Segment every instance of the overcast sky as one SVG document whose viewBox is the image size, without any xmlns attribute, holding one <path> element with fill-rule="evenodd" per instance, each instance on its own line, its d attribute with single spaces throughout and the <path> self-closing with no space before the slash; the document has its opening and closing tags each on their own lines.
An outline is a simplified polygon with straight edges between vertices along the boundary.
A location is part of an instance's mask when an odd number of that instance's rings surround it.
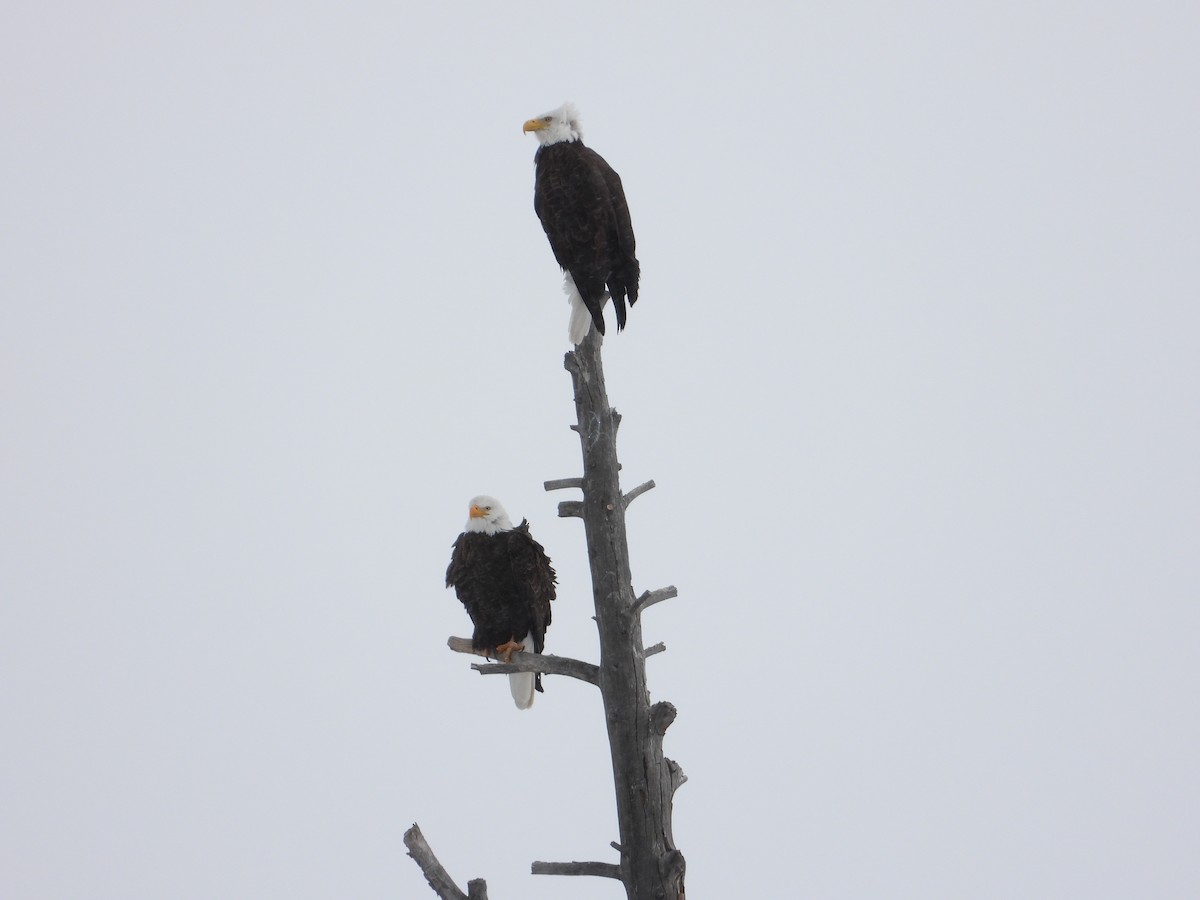
<svg viewBox="0 0 1200 900">
<path fill-rule="evenodd" d="M 432 898 L 400 840 L 415 820 L 458 882 L 487 877 L 493 900 L 621 897 L 615 882 L 529 876 L 530 860 L 615 859 L 616 826 L 600 699 L 586 684 L 550 676 L 532 711 L 518 712 L 502 679 L 480 678 L 444 641 L 471 629 L 443 574 L 472 495 L 489 492 L 531 523 L 561 576 L 548 651 L 595 661 L 597 652 L 581 523 L 560 519 L 542 481 L 579 474 L 560 275 L 532 209 L 534 140 L 520 124 L 570 98 L 582 112 L 586 140 L 623 175 L 643 264 L 641 299 L 604 353 L 627 487 L 658 481 L 629 511 L 635 591 L 677 584 L 681 597 L 646 612 L 651 694 L 680 708 L 665 749 L 689 774 L 674 811 L 691 896 L 950 899 L 1200 897 L 1200 515 L 1200 14 L 1193 3 L 438 4 L 82 3 L 6 1 L 0 18 L 0 896 L 7 898 Z"/>
</svg>

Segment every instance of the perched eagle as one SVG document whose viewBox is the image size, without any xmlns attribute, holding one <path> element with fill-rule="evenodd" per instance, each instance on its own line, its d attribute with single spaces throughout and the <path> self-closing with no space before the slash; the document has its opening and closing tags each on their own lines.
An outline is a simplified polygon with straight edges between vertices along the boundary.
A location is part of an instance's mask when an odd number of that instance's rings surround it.
<svg viewBox="0 0 1200 900">
<path fill-rule="evenodd" d="M 631 307 L 637 299 L 640 268 L 635 253 L 635 237 L 620 177 L 599 154 L 584 145 L 578 115 L 573 105 L 567 102 L 560 108 L 524 123 L 523 132 L 534 132 L 540 144 L 535 154 L 536 172 L 534 206 L 558 262 L 565 272 L 564 287 L 572 307 L 568 336 L 574 345 L 585 338 L 592 323 L 604 335 L 603 302 L 612 296 L 619 330 L 626 325 L 626 296 Z"/>
<path fill-rule="evenodd" d="M 451 560 L 446 575 L 447 588 L 453 586 L 474 624 L 473 647 L 507 663 L 514 651 L 543 652 L 545 632 L 551 621 L 551 602 L 555 597 L 556 575 L 542 546 L 532 538 L 527 520 L 514 528 L 503 506 L 491 496 L 477 496 L 471 500 L 465 530 L 454 542 Z M 542 691 L 540 673 L 515 673 L 509 675 L 510 689 L 518 708 L 525 709 L 533 704 L 534 690 Z"/>
</svg>

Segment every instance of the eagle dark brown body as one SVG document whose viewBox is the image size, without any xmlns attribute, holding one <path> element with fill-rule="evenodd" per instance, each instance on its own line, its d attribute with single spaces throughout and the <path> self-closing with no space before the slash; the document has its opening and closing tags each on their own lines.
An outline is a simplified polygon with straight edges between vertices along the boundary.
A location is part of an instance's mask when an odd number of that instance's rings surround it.
<svg viewBox="0 0 1200 900">
<path fill-rule="evenodd" d="M 446 575 L 446 586 L 453 587 L 474 623 L 472 642 L 476 649 L 495 655 L 497 648 L 509 642 L 522 643 L 532 634 L 533 647 L 525 646 L 525 652 L 543 652 L 545 633 L 551 621 L 551 602 L 555 597 L 556 575 L 542 546 L 531 536 L 528 522 L 523 520 L 516 528 L 490 534 L 482 532 L 462 532 L 454 543 L 451 560 Z M 536 680 L 536 690 L 542 690 L 539 675 Z"/>
<path fill-rule="evenodd" d="M 637 300 L 640 271 L 631 219 L 620 177 L 600 155 L 577 139 L 543 145 L 536 150 L 535 208 L 559 265 L 570 273 L 596 328 L 603 334 L 605 329 L 602 313 L 603 297 L 606 287 L 613 300 L 619 331 L 625 327 L 627 298 L 631 307 Z"/>
</svg>

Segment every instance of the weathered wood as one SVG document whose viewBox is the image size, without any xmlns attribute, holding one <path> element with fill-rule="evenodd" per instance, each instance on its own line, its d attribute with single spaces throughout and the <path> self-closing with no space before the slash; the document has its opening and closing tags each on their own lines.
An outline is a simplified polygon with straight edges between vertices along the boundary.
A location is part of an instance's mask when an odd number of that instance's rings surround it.
<svg viewBox="0 0 1200 900">
<path fill-rule="evenodd" d="M 650 709 L 651 722 L 655 731 L 659 736 L 664 735 L 677 716 L 677 711 L 675 706 L 669 702 L 661 701 L 654 704 Z"/>
<path fill-rule="evenodd" d="M 620 416 L 608 405 L 601 358 L 602 338 L 594 331 L 564 359 L 572 378 L 584 469 L 582 510 L 601 648 L 599 684 L 604 703 L 614 777 L 621 850 L 620 874 L 629 900 L 684 900 L 683 857 L 674 844 L 671 828 L 672 802 L 676 781 L 661 751 L 664 727 L 655 729 L 645 678 L 645 654 L 639 614 L 644 607 L 674 594 L 674 587 L 643 596 L 641 603 L 634 597 L 624 514 L 631 498 L 621 494 L 616 444 Z M 630 493 L 634 496 L 648 488 L 644 486 Z M 658 705 L 660 725 L 663 708 Z"/>
<path fill-rule="evenodd" d="M 583 506 L 582 501 L 561 501 L 558 506 L 558 516 L 563 518 L 572 517 L 582 518 L 583 514 Z"/>
<path fill-rule="evenodd" d="M 487 900 L 486 882 L 477 878 L 469 883 L 471 891 L 470 895 L 463 893 L 446 871 L 433 852 L 416 823 L 404 833 L 403 840 L 408 850 L 408 855 L 415 860 L 433 891 L 443 900 Z"/>
<path fill-rule="evenodd" d="M 635 602 L 635 611 L 640 612 L 649 607 L 665 600 L 674 598 L 678 596 L 677 589 L 673 586 L 666 587 L 652 591 L 647 591 L 640 595 Z"/>
<path fill-rule="evenodd" d="M 621 880 L 620 866 L 616 864 L 592 861 L 582 862 L 548 862 L 534 861 L 531 866 L 531 874 L 540 875 L 586 876 L 606 877 Z"/>
<path fill-rule="evenodd" d="M 649 480 L 623 495 L 623 503 L 626 508 L 640 495 L 656 487 L 654 480 Z"/>
<path fill-rule="evenodd" d="M 577 659 L 547 654 L 538 654 L 523 652 L 513 652 L 508 663 L 473 664 L 472 668 L 484 675 L 491 674 L 510 674 L 522 672 L 534 672 L 570 676 L 597 686 L 599 681 L 598 666 Z M 456 652 L 475 655 L 491 659 L 485 651 L 475 649 L 469 639 L 452 636 L 447 641 L 449 648 Z"/>
<path fill-rule="evenodd" d="M 544 489 L 546 492 L 557 490 L 573 488 L 581 488 L 583 485 L 583 479 L 579 477 L 572 477 L 546 481 L 544 481 Z"/>
</svg>

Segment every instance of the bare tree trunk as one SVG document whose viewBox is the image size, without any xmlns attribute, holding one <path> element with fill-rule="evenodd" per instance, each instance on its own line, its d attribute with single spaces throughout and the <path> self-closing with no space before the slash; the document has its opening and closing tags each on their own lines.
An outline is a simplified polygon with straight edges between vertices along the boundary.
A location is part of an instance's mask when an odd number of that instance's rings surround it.
<svg viewBox="0 0 1200 900">
<path fill-rule="evenodd" d="M 572 376 L 579 434 L 584 466 L 583 477 L 546 482 L 545 489 L 582 488 L 584 500 L 559 503 L 559 516 L 583 518 L 602 655 L 599 666 L 563 657 L 517 652 L 506 664 L 478 663 L 472 667 L 486 675 L 524 671 L 568 675 L 598 686 L 602 694 L 613 769 L 620 841 L 612 845 L 620 852 L 620 862 L 533 862 L 533 874 L 588 875 L 620 879 L 630 900 L 685 900 L 683 855 L 675 846 L 672 833 L 673 792 L 687 779 L 678 765 L 662 755 L 663 736 L 676 717 L 675 706 L 665 702 L 650 704 L 645 675 L 645 657 L 665 649 L 662 644 L 644 648 L 640 617 L 645 608 L 676 595 L 674 586 L 634 595 L 625 525 L 625 511 L 634 498 L 655 486 L 650 481 L 622 494 L 615 438 L 621 417 L 608 404 L 601 360 L 602 337 L 593 329 L 583 343 L 566 355 L 565 366 Z M 447 900 L 463 900 L 464 895 L 437 861 L 415 824 L 404 839 L 436 894 Z M 447 644 L 457 652 L 480 654 L 467 639 L 451 637 Z M 469 883 L 470 900 L 486 898 L 486 884 L 478 879 Z"/>
<path fill-rule="evenodd" d="M 565 365 L 572 377 L 584 467 L 582 507 L 563 503 L 559 515 L 583 515 L 601 648 L 599 678 L 610 745 L 620 834 L 621 876 L 630 900 L 681 900 L 684 896 L 684 859 L 673 840 L 671 819 L 674 791 L 685 778 L 677 765 L 662 754 L 663 735 L 675 717 L 675 708 L 667 703 L 650 704 L 645 675 L 645 651 L 641 630 L 640 612 L 650 603 L 674 593 L 673 589 L 637 598 L 633 592 L 624 513 L 634 494 L 622 495 L 615 439 L 621 417 L 608 404 L 600 352 L 602 340 L 593 328 L 584 342 L 566 356 Z"/>
</svg>

